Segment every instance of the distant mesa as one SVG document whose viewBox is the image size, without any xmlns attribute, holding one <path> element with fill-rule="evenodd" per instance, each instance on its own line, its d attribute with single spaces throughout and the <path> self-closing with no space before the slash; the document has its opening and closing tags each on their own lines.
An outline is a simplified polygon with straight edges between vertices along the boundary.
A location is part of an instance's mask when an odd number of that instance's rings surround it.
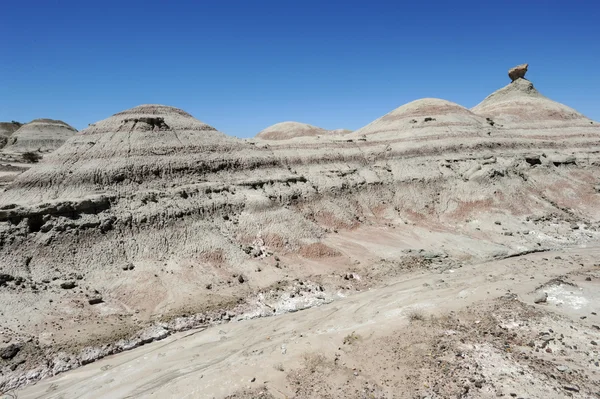
<svg viewBox="0 0 600 399">
<path fill-rule="evenodd" d="M 508 75 L 512 82 L 520 78 L 524 78 L 526 73 L 528 69 L 528 64 L 526 63 L 514 67 L 510 69 L 509 68 Z"/>
<path fill-rule="evenodd" d="M 399 107 L 353 133 L 352 136 L 370 135 L 384 133 L 392 133 L 397 137 L 411 137 L 415 135 L 441 134 L 450 135 L 449 128 L 454 132 L 470 131 L 474 132 L 488 126 L 485 118 L 477 115 L 461 105 L 445 100 L 433 98 L 427 98 L 414 101 Z"/>
<path fill-rule="evenodd" d="M 77 130 L 63 121 L 50 119 L 36 119 L 22 126 L 12 134 L 8 140 L 5 150 L 15 152 L 26 152 L 31 151 L 48 152 L 53 151 L 60 147 L 66 140 L 76 134 Z"/>
</svg>

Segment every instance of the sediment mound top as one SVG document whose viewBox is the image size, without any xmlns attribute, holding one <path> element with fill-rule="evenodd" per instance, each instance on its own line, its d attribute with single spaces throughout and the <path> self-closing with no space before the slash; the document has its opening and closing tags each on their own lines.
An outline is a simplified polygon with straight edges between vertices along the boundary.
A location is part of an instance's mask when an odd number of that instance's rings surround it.
<svg viewBox="0 0 600 399">
<path fill-rule="evenodd" d="M 192 115 L 180 109 L 169 106 L 153 104 L 142 105 L 117 113 L 110 117 L 96 123 L 92 124 L 86 129 L 82 130 L 81 134 L 86 135 L 109 133 L 121 133 L 144 132 L 153 131 L 172 132 L 176 130 L 214 132 L 207 135 L 207 137 L 220 137 L 224 134 L 217 133 L 215 128 L 194 118 Z M 141 139 L 144 137 L 139 137 L 136 139 Z"/>
<path fill-rule="evenodd" d="M 309 124 L 289 121 L 275 124 L 263 130 L 256 135 L 256 138 L 267 140 L 285 140 L 300 137 L 312 137 L 320 135 L 327 135 L 329 131 Z"/>
<path fill-rule="evenodd" d="M 211 180 L 225 182 L 238 170 L 243 171 L 246 166 L 259 161 L 267 153 L 220 132 L 178 108 L 161 105 L 141 105 L 92 124 L 74 136 L 37 166 L 22 175 L 9 186 L 0 200 L 31 203 L 70 196 L 84 197 L 100 191 L 113 193 L 134 192 L 144 188 L 164 189 L 179 184 Z"/>
<path fill-rule="evenodd" d="M 354 131 L 347 129 L 334 129 L 329 131 L 329 134 L 334 135 L 344 135 L 352 133 Z"/>
<path fill-rule="evenodd" d="M 413 101 L 394 110 L 353 133 L 354 136 L 369 135 L 381 133 L 393 133 L 399 136 L 416 134 L 414 128 L 451 128 L 463 130 L 479 129 L 486 126 L 485 118 L 480 117 L 461 105 L 445 100 L 433 98 L 426 98 Z"/>
<path fill-rule="evenodd" d="M 63 121 L 50 119 L 36 119 L 22 126 L 16 131 L 12 135 L 8 141 L 6 149 L 11 151 L 18 152 L 38 151 L 43 152 L 53 151 L 59 147 L 69 138 L 78 132 L 77 130 Z"/>
<path fill-rule="evenodd" d="M 529 128 L 534 127 L 538 129 L 561 127 L 590 127 L 594 122 L 572 108 L 552 100 L 544 96 L 536 90 L 532 82 L 523 78 L 519 78 L 491 94 L 479 104 L 472 108 L 472 112 L 485 117 L 489 117 L 507 127 L 520 128 Z"/>
</svg>

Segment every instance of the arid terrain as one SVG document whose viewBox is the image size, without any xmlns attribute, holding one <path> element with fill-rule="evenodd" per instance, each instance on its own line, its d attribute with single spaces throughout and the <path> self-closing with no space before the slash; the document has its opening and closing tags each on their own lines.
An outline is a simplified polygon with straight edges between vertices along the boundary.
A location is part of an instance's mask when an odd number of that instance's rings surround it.
<svg viewBox="0 0 600 399">
<path fill-rule="evenodd" d="M 600 290 L 600 124 L 542 95 L 525 76 L 526 64 L 510 76 L 513 82 L 493 93 L 472 109 L 441 99 L 421 99 L 402 106 L 354 132 L 332 131 L 294 122 L 278 123 L 246 141 L 228 136 L 179 109 L 162 105 L 142 105 L 116 114 L 75 134 L 33 167 L 8 182 L 0 194 L 0 392 L 23 398 L 207 397 L 212 398 L 374 398 L 599 397 Z"/>
</svg>

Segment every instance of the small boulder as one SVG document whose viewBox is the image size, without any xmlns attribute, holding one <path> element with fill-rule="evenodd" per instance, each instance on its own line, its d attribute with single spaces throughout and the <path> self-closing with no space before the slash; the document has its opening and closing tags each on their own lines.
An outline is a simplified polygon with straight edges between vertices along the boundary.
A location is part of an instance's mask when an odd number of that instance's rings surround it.
<svg viewBox="0 0 600 399">
<path fill-rule="evenodd" d="M 102 297 L 98 295 L 97 295 L 88 299 L 88 303 L 91 305 L 94 305 L 99 304 L 104 302 Z"/>
<path fill-rule="evenodd" d="M 538 304 L 547 302 L 548 294 L 545 292 L 541 292 L 541 293 L 537 295 L 534 299 L 534 303 Z"/>
<path fill-rule="evenodd" d="M 133 270 L 135 267 L 133 263 L 126 263 L 121 266 L 122 270 L 126 271 L 131 270 Z"/>
<path fill-rule="evenodd" d="M 509 69 L 508 74 L 508 75 L 512 82 L 520 78 L 524 78 L 526 73 L 528 69 L 528 64 L 522 64 Z"/>
<path fill-rule="evenodd" d="M 60 284 L 60 287 L 63 289 L 72 289 L 76 287 L 76 283 L 73 281 L 68 281 Z"/>
</svg>

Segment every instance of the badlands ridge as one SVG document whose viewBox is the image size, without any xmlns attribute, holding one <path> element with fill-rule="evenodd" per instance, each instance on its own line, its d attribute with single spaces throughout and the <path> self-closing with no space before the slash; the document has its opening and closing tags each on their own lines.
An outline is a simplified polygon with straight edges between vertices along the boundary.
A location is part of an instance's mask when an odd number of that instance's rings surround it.
<svg viewBox="0 0 600 399">
<path fill-rule="evenodd" d="M 116 114 L 77 133 L 63 122 L 43 120 L 49 126 L 40 130 L 35 121 L 12 133 L 8 148 L 50 149 L 67 140 L 33 168 L 22 173 L 0 193 L 0 306 L 2 331 L 0 390 L 9 390 L 186 329 L 240 319 L 275 315 L 330 302 L 352 292 L 381 284 L 415 267 L 451 267 L 586 244 L 600 237 L 600 125 L 570 108 L 544 97 L 525 78 L 518 78 L 470 109 L 448 101 L 428 98 L 407 103 L 354 132 L 331 132 L 306 124 L 284 122 L 263 130 L 253 139 L 241 140 L 225 135 L 182 110 L 164 105 L 142 105 Z"/>
</svg>

